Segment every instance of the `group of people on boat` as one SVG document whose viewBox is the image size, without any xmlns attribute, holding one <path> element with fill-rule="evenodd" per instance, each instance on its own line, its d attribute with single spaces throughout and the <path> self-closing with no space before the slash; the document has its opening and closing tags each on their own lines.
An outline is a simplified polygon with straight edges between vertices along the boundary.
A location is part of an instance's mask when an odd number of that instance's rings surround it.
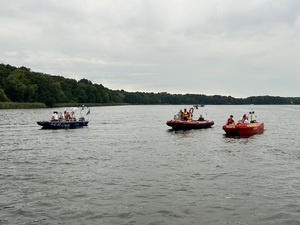
<svg viewBox="0 0 300 225">
<path fill-rule="evenodd" d="M 246 114 L 244 114 L 240 120 L 239 119 L 238 123 L 242 123 L 247 124 L 249 123 L 249 120 Z M 231 116 L 227 119 L 226 124 L 229 125 L 234 125 L 235 123 L 235 121 L 233 119 L 233 115 L 229 115 Z"/>
<path fill-rule="evenodd" d="M 74 111 L 73 111 L 70 113 L 66 111 L 64 111 L 64 113 L 59 112 L 59 113 L 56 111 L 54 111 L 52 117 L 51 116 L 51 121 L 76 121 L 76 117 Z"/>
<path fill-rule="evenodd" d="M 190 109 L 188 112 L 186 108 L 183 110 L 179 109 L 181 110 L 176 114 L 178 115 L 175 115 L 175 119 L 186 121 L 193 121 L 193 116 L 194 108 L 190 108 Z M 203 116 L 201 114 L 200 117 L 199 116 L 198 121 L 203 121 L 205 120 Z"/>
</svg>

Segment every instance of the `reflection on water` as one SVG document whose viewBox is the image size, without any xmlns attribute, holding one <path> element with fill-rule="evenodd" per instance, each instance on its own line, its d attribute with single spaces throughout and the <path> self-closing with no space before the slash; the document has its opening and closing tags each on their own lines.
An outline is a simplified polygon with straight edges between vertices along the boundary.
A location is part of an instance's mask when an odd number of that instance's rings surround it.
<svg viewBox="0 0 300 225">
<path fill-rule="evenodd" d="M 300 213 L 298 209 L 300 188 L 298 176 L 300 152 L 298 133 L 300 128 L 296 123 L 290 123 L 290 129 L 282 131 L 282 123 L 277 123 L 278 118 L 282 118 L 282 122 L 291 121 L 300 110 L 299 106 L 251 106 L 258 116 L 257 120 L 265 122 L 265 133 L 246 138 L 227 137 L 221 127 L 231 113 L 236 117 L 248 111 L 250 106 L 206 106 L 206 118 L 216 121 L 212 128 L 199 130 L 171 131 L 165 122 L 183 106 L 131 106 L 97 107 L 91 108 L 89 127 L 81 129 L 43 130 L 35 122 L 39 120 L 47 120 L 54 109 L 0 110 L 0 152 L 0 224 L 173 224 L 299 224 Z"/>
</svg>

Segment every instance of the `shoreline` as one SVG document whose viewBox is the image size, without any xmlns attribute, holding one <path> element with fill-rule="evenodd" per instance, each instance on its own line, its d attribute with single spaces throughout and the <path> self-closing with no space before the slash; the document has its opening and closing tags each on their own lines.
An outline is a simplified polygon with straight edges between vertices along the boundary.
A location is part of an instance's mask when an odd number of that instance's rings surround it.
<svg viewBox="0 0 300 225">
<path fill-rule="evenodd" d="M 97 106 L 113 106 L 124 105 L 128 105 L 130 104 L 122 103 L 61 103 L 55 104 L 51 107 L 46 106 L 46 104 L 44 103 L 35 102 L 31 103 L 23 102 L 0 102 L 0 110 L 3 109 L 25 109 L 44 108 L 51 108 L 70 107 L 79 107 L 83 105 L 90 107 Z"/>
</svg>

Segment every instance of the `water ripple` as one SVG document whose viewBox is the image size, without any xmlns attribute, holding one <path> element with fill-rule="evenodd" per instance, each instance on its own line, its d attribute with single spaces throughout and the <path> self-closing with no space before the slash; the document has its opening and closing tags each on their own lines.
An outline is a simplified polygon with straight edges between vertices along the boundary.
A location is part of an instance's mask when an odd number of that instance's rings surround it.
<svg viewBox="0 0 300 225">
<path fill-rule="evenodd" d="M 291 125 L 292 132 L 282 132 L 282 127 L 275 122 L 279 117 L 287 121 L 294 118 L 294 111 L 300 111 L 298 106 L 281 108 L 277 106 L 255 106 L 265 122 L 266 128 L 264 134 L 246 138 L 226 137 L 221 127 L 227 115 L 248 111 L 250 106 L 208 106 L 208 116 L 216 121 L 212 129 L 185 131 L 170 131 L 164 122 L 170 118 L 170 113 L 183 106 L 122 106 L 118 107 L 96 107 L 92 110 L 90 126 L 86 129 L 70 130 L 42 130 L 35 123 L 38 118 L 49 118 L 52 109 L 12 110 L 2 110 L 0 138 L 0 224 L 145 224 L 150 225 L 163 224 L 209 224 L 213 225 L 234 224 L 248 225 L 299 224 L 300 213 L 298 200 L 300 196 L 299 167 L 300 150 L 298 134 L 300 129 L 296 123 Z M 127 115 L 140 115 L 133 119 Z"/>
</svg>

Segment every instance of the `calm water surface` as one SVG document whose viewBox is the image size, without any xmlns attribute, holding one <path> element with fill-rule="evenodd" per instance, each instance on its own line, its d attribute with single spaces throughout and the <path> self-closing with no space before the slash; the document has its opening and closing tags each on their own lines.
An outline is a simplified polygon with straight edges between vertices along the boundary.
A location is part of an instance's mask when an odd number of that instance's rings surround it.
<svg viewBox="0 0 300 225">
<path fill-rule="evenodd" d="M 93 107 L 89 116 L 90 124 L 86 128 L 70 130 L 42 130 L 35 121 L 49 119 L 53 110 L 63 111 L 64 109 L 0 110 L 0 224 L 85 224 L 178 225 L 200 224 L 223 225 L 231 224 L 238 225 L 277 224 L 300 225 L 300 155 L 299 138 L 300 128 L 298 120 L 300 113 L 300 106 L 206 106 L 196 111 L 196 115 L 201 112 L 208 119 L 215 120 L 215 125 L 210 129 L 173 132 L 165 124 L 182 106 L 169 106 L 133 106 Z M 235 120 L 252 109 L 256 112 L 257 120 L 265 122 L 265 133 L 247 138 L 238 138 L 226 137 L 221 127 L 229 115 L 233 114 Z"/>
</svg>

